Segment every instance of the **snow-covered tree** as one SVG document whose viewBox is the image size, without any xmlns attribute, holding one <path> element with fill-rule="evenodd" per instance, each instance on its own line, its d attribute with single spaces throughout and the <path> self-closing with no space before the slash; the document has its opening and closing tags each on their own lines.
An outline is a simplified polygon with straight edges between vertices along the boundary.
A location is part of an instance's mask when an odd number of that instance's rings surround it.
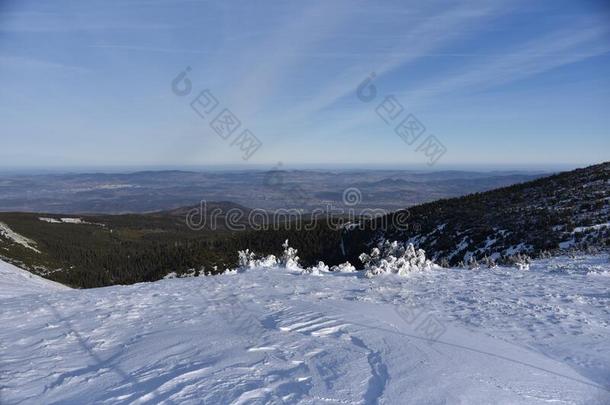
<svg viewBox="0 0 610 405">
<path fill-rule="evenodd" d="M 263 267 L 272 267 L 277 266 L 278 262 L 276 257 L 274 255 L 270 255 L 261 258 L 257 258 L 254 252 L 249 251 L 249 248 L 244 251 L 238 251 L 238 257 L 239 255 L 238 262 L 239 268 L 246 269 L 256 268 Z"/>
<path fill-rule="evenodd" d="M 299 265 L 299 258 L 297 255 L 297 250 L 288 245 L 288 240 L 286 240 L 283 245 L 284 251 L 280 260 L 277 259 L 275 255 L 270 255 L 262 257 L 259 257 L 248 249 L 238 252 L 238 264 L 239 268 L 244 269 L 260 268 L 261 267 L 269 268 L 281 266 L 287 269 L 300 271 L 303 270 Z"/>
<path fill-rule="evenodd" d="M 287 238 L 283 245 L 284 251 L 281 260 L 281 265 L 287 269 L 296 270 L 301 270 L 299 263 L 299 257 L 297 256 L 298 250 L 295 249 L 289 246 L 289 242 Z"/>
<path fill-rule="evenodd" d="M 415 250 L 413 244 L 409 243 L 402 243 L 397 241 L 391 242 L 387 240 L 379 243 L 377 247 L 372 249 L 370 254 L 363 253 L 359 257 L 363 263 L 366 271 L 365 276 L 370 277 L 385 273 L 391 273 L 403 276 L 411 272 L 426 270 L 431 268 L 432 262 L 426 259 L 424 249 Z"/>
</svg>

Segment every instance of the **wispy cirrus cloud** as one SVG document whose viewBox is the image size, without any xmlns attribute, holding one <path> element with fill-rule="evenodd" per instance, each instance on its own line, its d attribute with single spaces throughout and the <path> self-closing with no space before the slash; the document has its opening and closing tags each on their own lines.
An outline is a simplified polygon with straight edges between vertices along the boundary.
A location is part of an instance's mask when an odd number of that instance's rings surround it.
<svg viewBox="0 0 610 405">
<path fill-rule="evenodd" d="M 557 30 L 516 45 L 509 50 L 492 55 L 483 54 L 463 67 L 460 71 L 443 72 L 441 76 L 435 75 L 431 77 L 424 83 L 419 83 L 408 88 L 385 88 L 386 94 L 395 94 L 403 104 L 418 108 L 425 104 L 432 105 L 437 101 L 444 102 L 447 95 L 458 92 L 475 93 L 529 78 L 568 65 L 594 57 L 610 53 L 610 30 L 604 27 L 576 27 Z M 357 132 L 359 128 L 373 126 L 379 119 L 373 111 L 362 107 L 346 109 L 338 112 L 331 128 L 327 127 L 316 129 L 325 132 L 330 131 L 337 134 Z"/>
<path fill-rule="evenodd" d="M 53 70 L 83 73 L 91 71 L 85 67 L 78 66 L 57 62 L 33 58 L 29 57 L 13 56 L 0 55 L 0 67 L 12 68 L 21 70 L 24 69 L 38 69 Z"/>
<path fill-rule="evenodd" d="M 246 119 L 250 119 L 269 102 L 270 98 L 276 93 L 281 82 L 299 70 L 301 64 L 305 64 L 309 58 L 310 52 L 315 52 L 318 46 L 322 43 L 349 19 L 349 13 L 344 12 L 350 4 L 344 1 L 324 1 L 306 5 L 297 15 L 288 15 L 283 24 L 271 32 L 269 36 L 259 37 L 259 42 L 242 53 L 239 63 L 247 64 L 253 67 L 232 88 L 229 95 L 229 99 L 233 100 L 233 104 Z"/>
<path fill-rule="evenodd" d="M 415 99 L 434 96 L 460 90 L 476 91 L 493 87 L 524 79 L 567 65 L 610 52 L 610 30 L 603 27 L 591 27 L 589 28 L 578 28 L 564 29 L 552 32 L 513 47 L 508 52 L 490 57 L 484 57 L 468 65 L 462 71 L 446 77 L 436 79 L 415 89 L 409 89 L 409 93 Z"/>
<path fill-rule="evenodd" d="M 106 44 L 97 44 L 93 45 L 89 45 L 88 48 L 99 49 L 117 50 L 128 51 L 135 51 L 159 53 L 174 54 L 193 54 L 197 55 L 216 54 L 219 52 L 215 51 L 211 51 L 204 49 L 191 49 L 172 47 L 164 47 L 144 46 L 138 45 Z"/>
<path fill-rule="evenodd" d="M 371 57 L 371 49 L 366 49 L 363 57 L 343 71 L 337 72 L 335 77 L 320 88 L 316 94 L 286 111 L 282 122 L 298 122 L 318 113 L 318 112 L 335 104 L 344 97 L 350 95 L 365 76 L 374 70 L 378 79 L 387 74 L 399 68 L 418 61 L 428 56 L 437 56 L 444 53 L 440 50 L 452 42 L 469 35 L 473 34 L 495 18 L 510 11 L 505 2 L 486 3 L 476 2 L 462 2 L 452 8 L 417 17 L 404 29 L 397 33 L 384 31 L 387 44 L 386 50 L 378 51 L 376 57 Z"/>
</svg>

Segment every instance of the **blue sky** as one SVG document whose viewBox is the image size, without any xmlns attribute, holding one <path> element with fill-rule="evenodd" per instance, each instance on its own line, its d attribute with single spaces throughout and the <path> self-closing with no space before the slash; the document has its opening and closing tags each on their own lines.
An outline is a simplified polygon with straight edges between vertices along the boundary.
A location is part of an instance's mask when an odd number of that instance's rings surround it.
<svg viewBox="0 0 610 405">
<path fill-rule="evenodd" d="M 386 96 L 393 96 L 427 128 L 423 137 L 433 134 L 447 149 L 436 166 L 578 166 L 610 160 L 610 5 L 604 1 L 290 1 L 182 1 L 178 0 L 72 1 L 0 1 L 0 167 L 121 166 L 172 166 L 233 164 L 247 166 L 320 164 L 426 166 L 427 156 L 401 140 L 374 110 Z M 210 129 L 209 119 L 202 119 L 190 107 L 189 102 L 203 89 L 209 89 L 223 108 L 229 108 L 263 145 L 245 162 L 239 149 Z M 368 104 L 355 97 L 358 85 L 373 71 L 379 96 Z M 180 98 L 171 91 L 171 81 L 189 65 L 192 94 Z"/>
</svg>

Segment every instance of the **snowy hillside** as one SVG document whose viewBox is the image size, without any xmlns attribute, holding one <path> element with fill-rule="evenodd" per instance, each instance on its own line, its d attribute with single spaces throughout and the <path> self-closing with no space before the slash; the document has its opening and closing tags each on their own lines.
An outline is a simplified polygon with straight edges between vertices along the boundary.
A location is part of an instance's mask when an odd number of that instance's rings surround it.
<svg viewBox="0 0 610 405">
<path fill-rule="evenodd" d="M 0 260 L 0 299 L 20 296 L 30 294 L 47 294 L 56 291 L 66 290 L 69 288 L 62 285 L 35 275 L 25 270 L 23 270 L 13 265 Z"/>
<path fill-rule="evenodd" d="M 149 403 L 234 404 L 293 403 L 316 404 L 527 403 L 610 404 L 610 269 L 607 256 L 584 256 L 573 259 L 565 257 L 536 261 L 524 272 L 511 268 L 467 270 L 431 268 L 401 276 L 386 273 L 367 279 L 362 273 L 314 271 L 304 273 L 284 268 L 254 268 L 219 276 L 162 280 L 158 282 L 87 290 L 58 289 L 56 285 L 34 277 L 25 277 L 20 270 L 5 264 L 0 265 L 0 340 L 1 378 L 0 403 Z"/>
<path fill-rule="evenodd" d="M 538 255 L 565 253 L 570 250 L 604 249 L 610 245 L 610 161 L 597 165 L 558 174 L 529 182 L 462 197 L 435 201 L 395 212 L 358 227 L 344 236 L 344 244 L 351 258 L 359 255 L 364 245 L 378 241 L 380 236 L 386 239 L 407 240 L 430 253 L 432 259 L 438 263 L 445 262 L 450 265 L 466 264 L 472 259 L 480 260 L 488 256 L 497 261 L 509 262 L 516 254 Z"/>
</svg>

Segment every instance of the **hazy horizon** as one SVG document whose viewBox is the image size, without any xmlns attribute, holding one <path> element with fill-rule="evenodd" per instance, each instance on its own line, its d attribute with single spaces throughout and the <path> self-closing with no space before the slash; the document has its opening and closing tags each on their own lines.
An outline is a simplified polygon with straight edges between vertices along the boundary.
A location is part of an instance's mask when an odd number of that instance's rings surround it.
<svg viewBox="0 0 610 405">
<path fill-rule="evenodd" d="M 400 171 L 423 172 L 459 171 L 474 172 L 512 172 L 535 173 L 551 173 L 561 171 L 568 171 L 601 163 L 585 164 L 581 165 L 575 164 L 530 164 L 498 165 L 480 164 L 476 165 L 470 164 L 454 165 L 448 164 L 431 166 L 425 165 L 362 164 L 287 164 L 279 162 L 275 164 L 226 164 L 204 165 L 130 165 L 96 166 L 19 166 L 12 167 L 6 166 L 0 166 L 0 175 L 25 174 L 65 174 L 69 173 L 80 174 L 93 173 L 124 174 L 147 171 L 190 171 L 194 172 L 235 171 L 263 171 L 278 170 L 327 171 Z"/>
</svg>

